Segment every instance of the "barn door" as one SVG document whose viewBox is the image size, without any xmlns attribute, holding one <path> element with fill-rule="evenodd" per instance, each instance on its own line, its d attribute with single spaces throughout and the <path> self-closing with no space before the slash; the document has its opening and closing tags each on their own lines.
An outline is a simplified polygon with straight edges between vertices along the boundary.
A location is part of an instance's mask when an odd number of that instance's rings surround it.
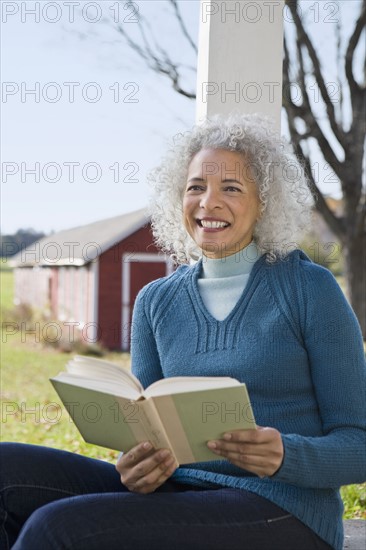
<svg viewBox="0 0 366 550">
<path fill-rule="evenodd" d="M 123 351 L 128 351 L 130 347 L 130 338 L 132 317 L 133 305 L 138 293 L 145 285 L 154 280 L 167 275 L 172 272 L 173 268 L 169 258 L 157 254 L 147 253 L 128 253 L 122 255 L 122 324 L 121 322 L 122 329 L 121 346 Z"/>
</svg>

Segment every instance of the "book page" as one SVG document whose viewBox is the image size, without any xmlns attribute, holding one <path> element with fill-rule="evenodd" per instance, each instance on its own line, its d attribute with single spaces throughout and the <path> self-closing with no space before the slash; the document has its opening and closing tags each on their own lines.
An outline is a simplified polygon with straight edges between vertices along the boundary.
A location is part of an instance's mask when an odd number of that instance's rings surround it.
<svg viewBox="0 0 366 550">
<path fill-rule="evenodd" d="M 135 376 L 130 372 L 124 368 L 120 367 L 116 364 L 106 361 L 94 358 L 83 356 L 76 356 L 66 364 L 66 369 L 68 373 L 71 373 L 87 379 L 97 379 L 118 383 L 122 383 L 134 388 L 140 393 L 143 391 L 143 387 Z"/>
<path fill-rule="evenodd" d="M 224 432 L 229 431 L 247 429 L 255 429 L 256 425 L 247 390 L 245 384 L 241 384 L 230 387 L 211 389 L 188 393 L 184 392 L 154 397 L 153 401 L 160 416 L 163 420 L 165 429 L 180 464 L 223 459 L 207 448 L 207 441 L 221 438 Z"/>
<path fill-rule="evenodd" d="M 83 388 L 117 396 L 132 400 L 137 400 L 142 397 L 140 391 L 124 383 L 124 380 L 115 380 L 111 381 L 100 378 L 85 378 L 84 376 L 80 376 L 74 373 L 65 373 L 63 372 L 54 377 L 49 380 L 59 382 L 80 388 Z"/>
<path fill-rule="evenodd" d="M 239 381 L 233 378 L 227 377 L 185 377 L 176 377 L 166 378 L 153 383 L 142 392 L 145 397 L 150 397 L 162 395 L 168 395 L 174 393 L 189 392 L 210 389 L 231 387 L 240 385 Z"/>
<path fill-rule="evenodd" d="M 125 452 L 129 450 L 147 437 L 143 429 L 139 414 L 139 408 L 135 402 L 98 390 L 75 386 L 56 379 L 51 379 L 51 382 L 77 427 L 86 442 Z"/>
</svg>

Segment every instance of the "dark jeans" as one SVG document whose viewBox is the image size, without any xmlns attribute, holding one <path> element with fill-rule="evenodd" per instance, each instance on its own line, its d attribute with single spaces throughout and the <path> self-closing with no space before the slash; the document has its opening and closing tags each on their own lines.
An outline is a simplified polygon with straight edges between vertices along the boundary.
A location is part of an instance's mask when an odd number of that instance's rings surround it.
<svg viewBox="0 0 366 550">
<path fill-rule="evenodd" d="M 221 487 L 206 489 L 179 484 L 170 480 L 153 493 L 146 495 L 131 493 L 123 486 L 113 465 L 67 452 L 38 446 L 2 442 L 0 446 L 0 493 L 1 499 L 0 522 L 0 548 L 4 550 L 11 547 L 15 550 L 147 550 L 214 550 L 325 550 L 331 548 L 299 521 L 282 509 L 267 500 L 246 491 Z"/>
</svg>

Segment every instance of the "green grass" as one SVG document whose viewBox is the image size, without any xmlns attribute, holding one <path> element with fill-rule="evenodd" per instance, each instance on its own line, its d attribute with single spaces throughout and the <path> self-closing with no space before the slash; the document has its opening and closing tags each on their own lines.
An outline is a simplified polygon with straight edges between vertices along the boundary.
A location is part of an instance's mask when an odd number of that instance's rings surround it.
<svg viewBox="0 0 366 550">
<path fill-rule="evenodd" d="M 20 334 L 7 337 L 8 341 L 2 343 L 1 358 L 2 362 L 1 383 L 2 412 L 1 425 L 1 441 L 21 441 L 63 449 L 114 462 L 118 453 L 113 451 L 90 445 L 84 442 L 72 422 L 49 381 L 49 377 L 53 376 L 63 369 L 71 354 L 44 349 L 30 343 L 31 335 L 26 342 L 21 342 Z M 128 360 L 127 354 L 123 354 L 119 362 L 127 364 Z M 106 357 L 115 359 L 115 354 Z"/>
<path fill-rule="evenodd" d="M 2 257 L 0 257 L 0 271 L 9 271 L 11 272 L 13 268 L 12 268 L 9 264 L 8 258 Z"/>
<path fill-rule="evenodd" d="M 31 334 L 22 337 L 20 333 L 10 334 L 4 329 L 1 333 L 1 364 L 0 385 L 2 405 L 0 423 L 0 440 L 5 441 L 20 441 L 63 449 L 112 462 L 116 460 L 117 452 L 90 445 L 84 442 L 61 403 L 49 380 L 50 377 L 55 375 L 63 369 L 71 354 L 43 347 L 35 342 L 35 336 Z M 1 313 L 2 323 L 12 321 L 13 295 L 13 275 L 11 271 L 0 269 Z M 106 358 L 127 366 L 129 365 L 129 354 L 109 353 Z M 16 324 L 9 328 L 16 328 Z"/>
<path fill-rule="evenodd" d="M 362 519 L 366 520 L 366 483 L 346 486 L 341 488 L 341 494 L 344 505 L 344 519 Z"/>
<path fill-rule="evenodd" d="M 0 295 L 1 311 L 12 309 L 13 305 L 14 290 L 13 285 L 13 275 L 12 271 L 8 270 L 0 270 Z M 1 266 L 1 259 L 0 264 Z"/>
<path fill-rule="evenodd" d="M 117 452 L 91 445 L 84 442 L 61 403 L 48 379 L 63 369 L 71 354 L 44 347 L 34 342 L 34 336 L 28 334 L 26 341 L 22 341 L 20 334 L 8 335 L 2 332 L 1 354 L 0 395 L 2 403 L 0 423 L 0 440 L 27 442 L 66 450 L 115 463 L 118 454 Z M 345 506 L 345 518 L 359 518 L 366 519 L 366 484 L 346 486 L 341 489 L 342 498 Z M 9 312 L 12 305 L 12 273 L 0 271 L 2 298 L 3 321 L 10 321 Z M 108 353 L 106 359 L 114 361 L 129 369 L 129 353 Z"/>
</svg>

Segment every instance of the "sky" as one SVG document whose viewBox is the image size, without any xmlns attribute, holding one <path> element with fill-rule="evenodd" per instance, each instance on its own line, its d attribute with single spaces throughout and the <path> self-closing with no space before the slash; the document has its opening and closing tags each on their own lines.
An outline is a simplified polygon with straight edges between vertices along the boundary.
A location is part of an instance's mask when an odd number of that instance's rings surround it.
<svg viewBox="0 0 366 550">
<path fill-rule="evenodd" d="M 58 2 L 63 15 L 59 22 L 51 23 L 44 18 L 56 18 L 58 12 L 50 10 L 38 22 L 24 10 L 13 16 L 8 15 L 6 23 L 2 24 L 2 77 L 3 85 L 2 120 L 2 233 L 11 233 L 20 228 L 31 227 L 46 233 L 103 219 L 144 207 L 149 190 L 146 184 L 146 172 L 155 166 L 161 157 L 171 136 L 194 124 L 195 103 L 171 90 L 170 82 L 147 70 L 143 62 L 126 47 L 112 24 L 114 17 L 123 24 L 135 25 L 131 9 L 119 14 L 108 9 L 117 2 L 98 2 L 103 18 L 94 25 L 85 20 L 97 17 L 97 11 L 91 5 L 84 15 L 75 11 L 74 23 L 70 23 L 66 2 Z M 175 42 L 176 28 L 167 29 L 168 19 L 166 2 L 140 2 L 141 11 L 152 25 L 159 12 L 159 26 L 164 28 L 164 37 L 174 57 L 184 46 L 184 41 Z M 195 2 L 190 2 L 189 9 L 184 11 L 193 36 L 197 40 L 198 20 L 194 8 Z M 25 91 L 39 88 L 39 97 Z M 192 72 L 191 89 L 195 91 L 195 76 Z M 34 8 L 35 2 L 26 2 L 27 8 Z M 104 17 L 112 21 L 104 24 Z M 7 3 L 21 5 L 25 2 Z"/>
<path fill-rule="evenodd" d="M 1 233 L 13 233 L 20 228 L 32 228 L 46 233 L 89 223 L 144 207 L 149 193 L 146 177 L 147 172 L 158 164 L 172 137 L 177 133 L 189 129 L 195 122 L 195 102 L 176 93 L 167 78 L 154 74 L 125 43 L 116 29 L 118 25 L 124 25 L 134 37 L 138 31 L 137 21 L 141 15 L 155 31 L 157 41 L 169 51 L 173 60 L 179 60 L 186 66 L 196 66 L 196 56 L 174 23 L 167 0 L 134 2 L 124 7 L 125 2 L 107 1 L 92 2 L 80 0 L 77 2 L 2 2 L 1 44 L 2 90 L 1 110 L 2 120 L 2 139 L 1 154 L 2 182 Z M 304 8 L 318 42 L 319 51 L 328 65 L 330 81 L 337 81 L 337 69 L 327 58 L 339 12 L 346 28 L 353 28 L 351 24 L 359 5 L 359 0 L 339 2 L 306 2 Z M 193 39 L 198 42 L 200 5 L 197 0 L 180 2 L 183 17 Z M 321 184 L 327 192 L 337 195 L 338 186 L 326 172 L 319 160 Z M 185 86 L 195 92 L 195 72 L 185 69 Z"/>
</svg>

